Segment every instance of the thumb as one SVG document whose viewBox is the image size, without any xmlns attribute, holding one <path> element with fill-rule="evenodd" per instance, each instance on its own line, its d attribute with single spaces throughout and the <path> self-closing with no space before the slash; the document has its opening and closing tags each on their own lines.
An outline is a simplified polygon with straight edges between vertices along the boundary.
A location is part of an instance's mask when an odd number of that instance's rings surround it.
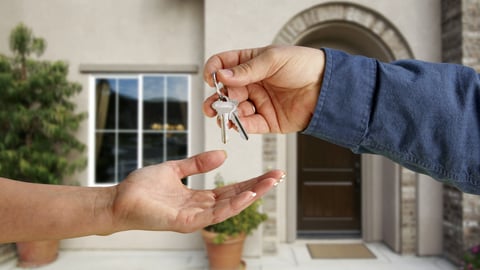
<svg viewBox="0 0 480 270">
<path fill-rule="evenodd" d="M 202 153 L 186 159 L 174 161 L 172 165 L 177 168 L 181 178 L 195 174 L 204 173 L 212 170 L 220 166 L 225 161 L 226 157 L 226 152 L 221 150 L 214 151 L 210 151 Z"/>
<path fill-rule="evenodd" d="M 218 70 L 217 73 L 218 80 L 227 86 L 238 87 L 244 86 L 253 83 L 261 81 L 269 77 L 274 73 L 272 67 L 275 66 L 275 60 L 270 54 L 264 53 L 260 53 L 259 55 L 249 60 L 231 68 Z"/>
</svg>

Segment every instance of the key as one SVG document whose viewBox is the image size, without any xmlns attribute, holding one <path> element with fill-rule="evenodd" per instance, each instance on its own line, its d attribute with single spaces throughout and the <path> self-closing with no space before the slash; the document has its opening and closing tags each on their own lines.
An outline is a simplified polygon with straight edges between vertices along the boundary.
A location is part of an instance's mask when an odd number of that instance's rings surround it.
<svg viewBox="0 0 480 270">
<path fill-rule="evenodd" d="M 227 135 L 228 124 L 230 120 L 230 115 L 232 111 L 236 111 L 237 104 L 236 103 L 229 100 L 221 100 L 219 99 L 212 104 L 212 108 L 216 111 L 219 118 L 220 118 L 221 132 L 221 138 L 223 143 L 226 144 L 228 138 Z"/>
<path fill-rule="evenodd" d="M 248 140 L 249 139 L 248 135 L 245 130 L 239 119 L 237 110 L 236 107 L 238 106 L 235 106 L 235 110 L 230 113 L 230 118 L 229 118 L 235 126 L 240 135 L 244 140 Z"/>
<path fill-rule="evenodd" d="M 239 119 L 237 110 L 238 102 L 232 99 L 229 99 L 227 95 L 222 92 L 222 89 L 227 90 L 225 86 L 220 82 L 218 82 L 216 76 L 215 71 L 212 75 L 213 80 L 218 96 L 218 100 L 212 104 L 212 108 L 216 111 L 221 123 L 221 135 L 222 141 L 225 145 L 228 139 L 227 134 L 227 130 L 229 127 L 229 122 L 232 121 L 240 135 L 244 140 L 248 140 L 248 136 L 244 128 Z"/>
</svg>

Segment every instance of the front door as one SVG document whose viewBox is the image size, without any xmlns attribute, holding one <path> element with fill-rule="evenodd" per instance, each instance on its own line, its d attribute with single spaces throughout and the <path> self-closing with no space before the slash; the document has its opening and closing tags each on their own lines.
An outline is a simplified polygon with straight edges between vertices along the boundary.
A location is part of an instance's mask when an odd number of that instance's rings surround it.
<svg viewBox="0 0 480 270">
<path fill-rule="evenodd" d="M 297 140 L 297 236 L 332 234 L 346 236 L 361 235 L 361 156 L 354 154 L 349 150 L 309 136 L 298 134 Z M 388 49 L 384 48 L 382 41 L 378 40 L 362 27 L 346 22 L 333 21 L 322 24 L 298 41 L 298 45 L 316 48 L 328 47 L 341 49 L 352 54 L 359 54 L 375 58 L 385 62 L 393 59 Z"/>
<path fill-rule="evenodd" d="M 354 154 L 349 150 L 310 136 L 298 134 L 297 139 L 297 173 L 298 185 L 297 194 L 298 202 L 297 207 L 297 232 L 299 236 L 326 234 L 359 235 L 361 228 L 361 206 L 360 155 Z"/>
</svg>

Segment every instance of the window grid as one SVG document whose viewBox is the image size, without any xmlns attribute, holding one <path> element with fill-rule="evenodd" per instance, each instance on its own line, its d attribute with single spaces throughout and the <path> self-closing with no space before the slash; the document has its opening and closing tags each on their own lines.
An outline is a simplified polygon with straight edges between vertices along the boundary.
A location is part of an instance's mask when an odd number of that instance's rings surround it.
<svg viewBox="0 0 480 270">
<path fill-rule="evenodd" d="M 96 149 L 97 135 L 113 134 L 114 138 L 113 154 L 114 158 L 114 180 L 100 181 L 96 179 L 97 161 L 97 157 L 94 151 L 90 151 L 89 158 L 93 162 L 89 162 L 90 169 L 89 176 L 89 184 L 99 186 L 115 184 L 122 180 L 122 176 L 119 176 L 119 170 L 120 134 L 131 134 L 136 133 L 137 137 L 136 152 L 137 168 L 143 167 L 144 161 L 144 134 L 161 134 L 163 142 L 162 153 L 162 161 L 168 160 L 168 144 L 167 135 L 178 134 L 186 134 L 186 149 L 185 158 L 188 154 L 189 128 L 189 124 L 190 82 L 190 75 L 174 75 L 164 74 L 146 75 L 140 74 L 135 76 L 115 75 L 108 74 L 104 76 L 100 75 L 92 76 L 90 86 L 91 91 L 94 102 L 90 107 L 90 110 L 96 118 L 97 110 L 96 105 L 98 101 L 94 98 L 97 96 L 96 89 L 98 79 L 115 80 L 114 89 L 116 89 L 114 98 L 115 102 L 115 125 L 113 130 L 108 128 L 98 128 L 94 120 L 90 126 L 93 130 L 94 135 L 90 141 L 95 146 L 91 149 Z M 163 127 L 159 130 L 152 130 L 144 126 L 144 82 L 145 76 L 158 77 L 163 77 L 163 83 L 162 92 L 163 100 Z M 167 130 L 166 125 L 169 119 L 168 113 L 168 78 L 177 77 L 186 79 L 187 92 L 186 93 L 186 116 L 185 130 Z M 121 93 L 120 84 L 121 79 L 137 79 L 137 126 L 135 130 L 120 128 L 120 102 L 119 98 Z"/>
</svg>

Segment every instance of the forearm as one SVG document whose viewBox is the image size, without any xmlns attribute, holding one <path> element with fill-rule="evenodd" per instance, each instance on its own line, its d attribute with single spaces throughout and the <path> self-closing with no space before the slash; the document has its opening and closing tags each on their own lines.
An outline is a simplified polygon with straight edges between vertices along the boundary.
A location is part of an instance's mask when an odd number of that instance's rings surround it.
<svg viewBox="0 0 480 270">
<path fill-rule="evenodd" d="M 96 234 L 110 234 L 114 232 L 114 223 L 111 212 L 111 207 L 115 194 L 115 187 L 100 188 L 67 186 L 34 184 L 0 178 L 0 243 L 52 239 L 61 239 Z"/>
<path fill-rule="evenodd" d="M 390 64 L 382 63 L 365 57 L 344 55 L 335 51 L 327 51 L 327 60 L 324 80 L 315 113 L 305 133 L 345 146 L 358 153 L 373 153 L 383 155 L 415 171 L 428 174 L 436 179 L 451 183 L 466 192 L 480 194 L 480 172 L 478 168 L 480 163 L 480 118 L 480 85 L 478 73 L 469 68 L 451 64 L 438 64 L 415 61 L 403 61 Z"/>
</svg>

